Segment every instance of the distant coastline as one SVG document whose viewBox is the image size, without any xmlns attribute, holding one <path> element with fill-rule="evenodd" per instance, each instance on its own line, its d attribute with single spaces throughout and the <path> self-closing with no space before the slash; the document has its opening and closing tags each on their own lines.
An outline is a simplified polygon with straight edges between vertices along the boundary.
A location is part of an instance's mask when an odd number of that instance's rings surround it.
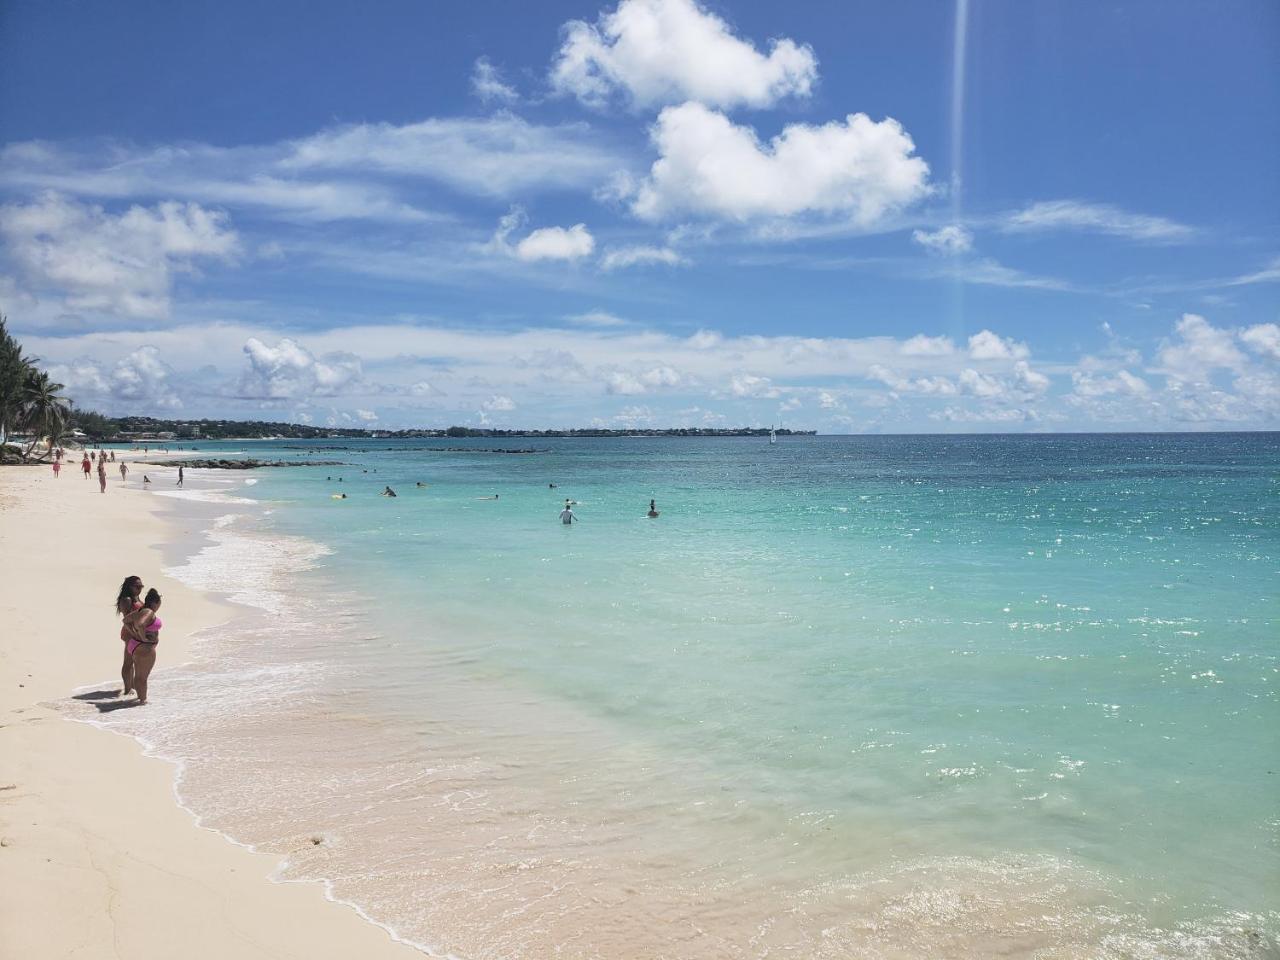
<svg viewBox="0 0 1280 960">
<path fill-rule="evenodd" d="M 462 427 L 400 429 L 396 430 L 319 426 L 281 422 L 217 420 L 163 420 L 147 417 L 123 417 L 100 420 L 83 426 L 91 439 L 114 443 L 150 443 L 186 440 L 355 439 L 451 438 L 646 437 L 767 437 L 772 429 L 767 427 L 627 429 L 589 428 L 550 429 L 509 429 Z M 775 428 L 777 436 L 814 436 L 818 431 Z"/>
</svg>

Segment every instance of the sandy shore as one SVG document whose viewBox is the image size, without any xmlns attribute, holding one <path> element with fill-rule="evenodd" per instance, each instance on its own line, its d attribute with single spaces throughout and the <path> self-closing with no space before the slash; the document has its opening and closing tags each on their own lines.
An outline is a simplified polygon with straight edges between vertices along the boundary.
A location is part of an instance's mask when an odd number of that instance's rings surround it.
<svg viewBox="0 0 1280 960">
<path fill-rule="evenodd" d="M 68 719 L 49 706 L 81 687 L 117 676 L 121 646 L 110 604 L 123 576 L 136 572 L 165 595 L 166 626 L 151 696 L 163 696 L 163 670 L 186 659 L 189 634 L 227 619 L 229 608 L 162 575 L 162 548 L 201 529 L 179 501 L 142 492 L 140 468 L 121 486 L 113 464 L 106 496 L 71 464 L 56 481 L 48 467 L 0 468 L 0 555 L 5 559 L 0 611 L 0 899 L 0 957 L 57 958 L 371 958 L 422 957 L 346 907 L 327 901 L 320 886 L 270 883 L 276 859 L 236 846 L 198 825 L 175 801 L 173 766 L 144 756 L 135 741 Z M 147 466 L 157 489 L 172 487 L 174 470 Z"/>
</svg>

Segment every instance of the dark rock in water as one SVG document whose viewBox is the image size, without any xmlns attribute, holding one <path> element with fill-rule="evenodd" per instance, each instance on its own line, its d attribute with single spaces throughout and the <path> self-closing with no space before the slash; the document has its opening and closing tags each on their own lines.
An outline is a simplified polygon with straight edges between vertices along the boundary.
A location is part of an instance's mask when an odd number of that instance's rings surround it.
<svg viewBox="0 0 1280 960">
<path fill-rule="evenodd" d="M 243 470 L 267 467 L 339 466 L 346 465 L 344 461 L 328 460 L 267 461 L 252 459 L 216 459 L 210 458 L 157 461 L 138 461 L 141 463 L 156 466 L 183 467 L 187 468 Z"/>
</svg>

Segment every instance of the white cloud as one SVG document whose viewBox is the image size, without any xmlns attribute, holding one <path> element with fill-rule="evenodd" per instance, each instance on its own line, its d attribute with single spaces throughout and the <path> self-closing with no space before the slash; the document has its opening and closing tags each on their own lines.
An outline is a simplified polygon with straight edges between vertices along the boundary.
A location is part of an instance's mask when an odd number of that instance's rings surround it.
<svg viewBox="0 0 1280 960">
<path fill-rule="evenodd" d="M 512 245 L 509 237 L 526 223 L 527 218 L 523 208 L 515 206 L 502 217 L 490 241 L 479 248 L 485 251 L 514 257 L 525 262 L 534 262 L 546 260 L 578 260 L 590 255 L 595 250 L 595 240 L 585 225 L 580 223 L 568 228 L 555 226 L 536 229 Z"/>
<path fill-rule="evenodd" d="M 826 410 L 838 410 L 845 408 L 839 397 L 832 393 L 824 390 L 819 392 L 818 399 L 820 408 Z"/>
<path fill-rule="evenodd" d="M 377 413 L 373 411 L 361 408 L 357 408 L 355 411 L 356 416 L 367 423 L 375 422 L 379 419 Z"/>
<path fill-rule="evenodd" d="M 536 229 L 517 243 L 515 247 L 515 254 L 519 259 L 529 262 L 545 260 L 577 260 L 590 255 L 595 247 L 594 238 L 582 222 L 569 228 L 551 227 Z"/>
<path fill-rule="evenodd" d="M 1010 360 L 1027 358 L 1030 352 L 1026 344 L 1014 341 L 1010 338 L 1003 338 L 989 330 L 985 329 L 969 338 L 968 343 L 969 356 L 976 360 Z"/>
<path fill-rule="evenodd" d="M 640 245 L 608 249 L 602 257 L 600 265 L 605 271 L 633 266 L 654 265 L 680 266 L 688 262 L 674 249 Z"/>
<path fill-rule="evenodd" d="M 817 63 L 811 48 L 788 39 L 773 39 L 767 56 L 734 35 L 729 24 L 691 0 L 622 0 L 613 11 L 603 13 L 595 25 L 573 20 L 563 27 L 564 39 L 553 64 L 549 79 L 554 89 L 600 107 L 621 90 L 635 107 L 646 107 L 691 100 L 726 108 L 735 106 L 768 107 L 787 96 L 808 97 L 817 78 Z"/>
<path fill-rule="evenodd" d="M 943 336 L 933 337 L 921 334 L 910 337 L 901 344 L 900 351 L 904 356 L 946 356 L 952 354 L 955 350 L 955 344 L 949 337 Z"/>
<path fill-rule="evenodd" d="M 933 253 L 951 256 L 962 254 L 971 251 L 973 244 L 973 236 L 965 227 L 955 224 L 950 224 L 931 232 L 920 230 L 913 231 L 912 237 L 915 242 Z"/>
<path fill-rule="evenodd" d="M 1240 332 L 1239 337 L 1252 351 L 1262 356 L 1275 360 L 1280 360 L 1280 325 L 1273 323 L 1265 323 L 1252 326 Z"/>
<path fill-rule="evenodd" d="M 84 358 L 51 365 L 48 369 L 53 379 L 66 385 L 68 394 L 82 406 L 103 405 L 109 412 L 134 413 L 149 411 L 173 411 L 181 408 L 183 404 L 174 387 L 171 368 L 164 362 L 158 349 L 151 346 L 139 346 L 108 367 Z"/>
<path fill-rule="evenodd" d="M 763 146 L 751 128 L 734 124 L 726 117 L 694 102 L 662 110 L 650 134 L 660 155 L 639 187 L 631 208 L 638 216 L 652 221 L 687 213 L 736 221 L 813 213 L 846 217 L 862 227 L 927 195 L 928 164 L 913 154 L 915 144 L 895 119 L 874 122 L 864 114 L 851 115 L 844 121 L 817 126 L 792 124 Z"/>
<path fill-rule="evenodd" d="M 511 411 L 516 409 L 516 405 L 509 397 L 502 395 L 494 395 L 480 404 L 483 410 L 489 412 L 504 412 Z"/>
<path fill-rule="evenodd" d="M 981 373 L 971 368 L 963 369 L 958 378 L 958 384 L 963 391 L 984 399 L 997 399 L 1005 396 L 1006 389 L 1003 383 L 995 377 Z"/>
<path fill-rule="evenodd" d="M 614 371 L 608 377 L 605 387 L 607 393 L 625 395 L 638 395 L 660 389 L 678 387 L 684 383 L 684 379 L 679 372 L 668 366 L 659 366 L 639 373 L 624 371 Z"/>
<path fill-rule="evenodd" d="M 604 311 L 591 311 L 581 314 L 568 316 L 564 319 L 570 323 L 582 326 L 604 328 L 627 326 L 628 321 Z"/>
<path fill-rule="evenodd" d="M 8 251 L 31 287 L 64 295 L 70 308 L 101 310 L 127 317 L 161 319 L 168 315 L 174 274 L 194 272 L 198 260 L 231 260 L 239 251 L 238 235 L 228 225 L 225 215 L 192 203 L 164 202 L 152 207 L 133 206 L 118 215 L 106 212 L 102 207 L 78 203 L 55 193 L 46 193 L 34 202 L 0 207 L 0 229 Z"/>
<path fill-rule="evenodd" d="M 1068 283 L 1057 278 L 1030 274 L 1005 265 L 990 257 L 938 263 L 939 275 L 953 277 L 967 283 L 1001 287 L 1066 291 L 1072 289 Z"/>
<path fill-rule="evenodd" d="M 472 91 L 481 101 L 509 104 L 519 99 L 519 94 L 514 88 L 503 81 L 500 71 L 487 58 L 482 56 L 475 61 L 471 78 Z"/>
<path fill-rule="evenodd" d="M 1225 369 L 1239 371 L 1247 360 L 1237 347 L 1230 331 L 1212 326 L 1203 316 L 1187 313 L 1176 324 L 1177 339 L 1165 342 L 1157 354 L 1157 361 L 1164 372 L 1179 379 L 1200 382 L 1207 381 L 1214 370 Z"/>
<path fill-rule="evenodd" d="M 978 410 L 950 407 L 929 414 L 930 419 L 956 423 L 1035 423 L 1041 419 L 1034 410 L 1008 407 L 988 406 Z"/>
<path fill-rule="evenodd" d="M 782 396 L 780 392 L 773 384 L 771 378 L 745 373 L 738 373 L 731 376 L 730 389 L 734 397 L 775 398 Z"/>
<path fill-rule="evenodd" d="M 615 173 L 621 160 L 615 152 L 604 147 L 586 124 L 577 123 L 551 127 L 534 125 L 512 114 L 500 113 L 488 118 L 435 118 L 401 126 L 387 123 L 351 125 L 327 130 L 289 144 L 289 151 L 280 164 L 287 170 L 337 169 L 364 172 L 371 170 L 439 180 L 472 194 L 505 196 L 542 187 L 588 189 Z"/>
<path fill-rule="evenodd" d="M 249 368 L 241 378 L 237 393 L 242 398 L 269 400 L 302 399 L 317 396 L 333 396 L 348 391 L 361 380 L 362 370 L 359 358 L 353 354 L 336 352 L 319 359 L 303 346 L 289 338 L 282 339 L 273 347 L 255 337 L 248 337 L 242 349 L 249 362 Z"/>
<path fill-rule="evenodd" d="M 1280 256 L 1272 260 L 1262 270 L 1236 277 L 1224 282 L 1228 286 L 1249 285 L 1259 283 L 1280 282 Z"/>
<path fill-rule="evenodd" d="M 883 365 L 876 364 L 869 369 L 867 375 L 872 379 L 880 381 L 891 388 L 895 393 L 928 396 L 946 396 L 958 394 L 959 390 L 955 383 L 945 377 L 940 376 L 912 378 L 903 376 Z"/>
<path fill-rule="evenodd" d="M 1076 370 L 1071 373 L 1074 393 L 1083 398 L 1090 399 L 1098 397 L 1112 396 L 1144 397 L 1150 394 L 1151 389 L 1147 382 L 1126 370 L 1120 369 L 1113 377 Z"/>
<path fill-rule="evenodd" d="M 1102 233 L 1141 241 L 1174 242 L 1189 239 L 1195 231 L 1190 227 L 1162 217 L 1128 212 L 1106 204 L 1096 204 L 1073 200 L 1059 200 L 1036 203 L 1022 210 L 1006 216 L 1001 226 L 1008 232 L 1025 232 L 1068 229 Z"/>
<path fill-rule="evenodd" d="M 1031 368 L 1025 360 L 1019 360 L 1014 367 L 1013 381 L 1015 389 L 1024 395 L 1035 396 L 1043 393 L 1050 387 L 1050 381 L 1048 377 Z"/>
</svg>

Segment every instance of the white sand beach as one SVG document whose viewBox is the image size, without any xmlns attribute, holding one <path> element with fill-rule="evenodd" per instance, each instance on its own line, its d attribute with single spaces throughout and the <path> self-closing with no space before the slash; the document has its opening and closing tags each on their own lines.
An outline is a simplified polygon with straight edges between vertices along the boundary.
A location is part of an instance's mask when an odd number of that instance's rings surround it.
<svg viewBox="0 0 1280 960">
<path fill-rule="evenodd" d="M 361 918 L 353 909 L 328 901 L 320 885 L 271 883 L 276 858 L 253 853 L 198 825 L 175 801 L 173 765 L 144 756 L 138 742 L 68 719 L 49 705 L 71 696 L 77 687 L 108 681 L 119 669 L 121 646 L 111 602 L 123 576 L 136 573 L 161 590 L 171 627 L 165 628 L 151 697 L 164 697 L 164 671 L 186 659 L 189 634 L 226 619 L 229 608 L 162 575 L 163 547 L 198 531 L 197 521 L 183 518 L 183 502 L 144 493 L 139 468 L 123 486 L 113 463 L 106 496 L 71 463 L 56 481 L 48 467 L 0 467 L 0 557 L 4 557 L 0 620 L 0 774 L 0 956 L 34 958 L 118 958 L 406 958 L 422 955 Z M 173 469 L 148 466 L 156 488 L 172 488 Z"/>
</svg>

